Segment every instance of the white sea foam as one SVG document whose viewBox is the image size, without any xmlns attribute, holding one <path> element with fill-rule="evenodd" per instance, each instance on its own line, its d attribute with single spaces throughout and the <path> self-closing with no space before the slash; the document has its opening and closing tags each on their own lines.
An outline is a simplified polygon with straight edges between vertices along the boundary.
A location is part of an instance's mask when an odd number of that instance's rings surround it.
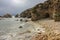
<svg viewBox="0 0 60 40">
<path fill-rule="evenodd" d="M 5 20 L 0 21 L 0 34 L 1 32 L 0 40 L 30 40 L 31 36 L 33 36 L 35 33 L 35 31 L 36 33 L 38 28 L 34 27 L 36 25 L 32 25 L 34 24 L 27 22 L 23 22 L 25 21 L 21 22 L 19 21 L 21 18 L 7 18 L 9 19 L 5 18 Z M 46 29 L 40 28 L 39 27 L 40 31 L 45 32 L 44 30 Z M 24 28 L 19 28 L 19 26 L 22 26 Z M 26 31 L 31 31 L 31 33 L 30 33 Z M 17 21 L 16 22 L 17 19 L 19 20 Z M 2 35 L 2 33 L 3 33 L 3 34 Z"/>
</svg>

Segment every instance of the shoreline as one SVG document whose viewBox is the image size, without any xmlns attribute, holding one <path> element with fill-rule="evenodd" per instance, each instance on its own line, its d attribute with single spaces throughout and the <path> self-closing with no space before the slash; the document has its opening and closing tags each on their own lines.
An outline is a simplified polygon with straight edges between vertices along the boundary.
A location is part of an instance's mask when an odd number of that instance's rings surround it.
<svg viewBox="0 0 60 40">
<path fill-rule="evenodd" d="M 4 22 L 8 22 L 10 24 L 10 21 L 13 22 L 15 21 L 15 24 L 17 22 L 17 24 L 16 25 L 18 25 L 18 27 L 16 27 L 15 26 L 13 28 L 11 27 L 12 29 L 15 28 L 14 31 L 12 31 L 12 33 L 8 33 L 5 35 L 0 36 L 0 39 L 3 40 L 4 39 L 4 40 L 19 40 L 20 39 L 20 40 L 28 40 L 29 39 L 30 40 L 32 36 L 35 35 L 37 33 L 37 29 L 36 28 L 37 28 L 37 25 L 32 22 L 30 19 L 27 19 L 27 18 L 25 19 L 25 18 L 22 18 L 23 19 L 23 21 L 20 21 L 20 18 L 12 19 L 12 18 L 7 18 L 7 19 L 5 18 L 2 22 L 4 21 Z M 22 26 L 23 28 L 19 28 L 19 26 Z M 25 22 L 25 20 L 28 20 L 28 22 Z M 18 31 L 17 32 L 15 32 L 18 29 Z M 15 20 L 19 19 L 18 21 Z M 6 20 L 8 20 L 6 21 Z M 9 21 L 9 22 L 8 21 Z M 18 24 L 19 23 L 19 24 Z M 21 24 L 20 23 L 21 23 Z M 20 24 L 20 25 L 19 24 Z M 41 28 L 42 29 L 42 28 Z"/>
<path fill-rule="evenodd" d="M 13 19 L 13 21 L 12 21 L 12 19 L 9 19 L 9 20 L 8 19 L 5 19 L 8 20 L 10 22 L 11 21 L 11 22 L 15 22 L 14 24 L 15 24 L 15 26 L 13 28 L 11 27 L 12 29 L 14 29 L 14 31 L 12 31 L 12 33 L 8 33 L 6 35 L 0 36 L 0 38 L 2 38 L 1 40 L 5 39 L 5 40 L 32 40 L 33 39 L 33 40 L 36 40 L 35 37 L 39 38 L 39 37 L 37 37 L 37 35 L 41 35 L 44 36 L 44 35 L 48 35 L 51 34 L 52 35 L 60 34 L 59 32 L 59 30 L 57 30 L 59 28 L 59 25 L 60 23 L 59 22 L 54 22 L 54 20 L 44 19 L 44 20 L 38 20 L 38 21 L 35 21 L 33 22 L 33 21 L 31 21 L 30 19 L 28 19 L 27 18 L 25 19 L 25 18 L 22 18 L 23 19 L 23 21 L 20 21 L 20 18 Z M 25 22 L 25 20 L 28 20 L 28 22 Z M 19 28 L 19 26 L 22 26 L 22 28 Z M 15 20 L 19 19 L 18 21 Z M 37 40 L 39 40 L 38 38 Z M 18 24 L 16 25 L 16 24 Z M 17 26 L 15 27 L 15 26 Z M 6 36 L 6 35 L 8 35 Z M 16 22 L 17 22 L 17 23 Z M 16 23 L 16 24 L 15 23 Z M 57 26 L 57 27 L 56 27 Z M 49 36 L 48 36 L 49 37 Z M 53 36 L 52 36 L 53 37 Z M 56 37 L 56 36 L 55 36 Z M 42 39 L 41 40 L 42 40 Z"/>
<path fill-rule="evenodd" d="M 43 26 L 43 28 L 47 29 L 45 31 L 45 33 L 41 33 L 41 32 L 36 34 L 36 35 L 33 36 L 31 40 L 60 40 L 60 22 L 55 22 L 54 20 L 44 19 L 45 20 L 40 20 L 35 22 L 35 23 Z"/>
</svg>

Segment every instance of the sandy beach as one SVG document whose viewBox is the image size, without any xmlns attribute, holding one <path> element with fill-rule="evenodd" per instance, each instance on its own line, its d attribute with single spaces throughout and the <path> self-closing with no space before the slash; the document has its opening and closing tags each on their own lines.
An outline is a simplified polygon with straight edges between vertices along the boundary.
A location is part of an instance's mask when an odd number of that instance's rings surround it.
<svg viewBox="0 0 60 40">
<path fill-rule="evenodd" d="M 53 20 L 47 19 L 43 19 L 45 20 L 40 20 L 35 22 L 36 24 L 41 25 L 42 25 L 42 28 L 45 28 L 45 33 L 40 33 L 42 32 L 35 34 L 37 35 L 33 36 L 31 40 L 60 40 L 60 22 L 56 22 Z"/>
</svg>

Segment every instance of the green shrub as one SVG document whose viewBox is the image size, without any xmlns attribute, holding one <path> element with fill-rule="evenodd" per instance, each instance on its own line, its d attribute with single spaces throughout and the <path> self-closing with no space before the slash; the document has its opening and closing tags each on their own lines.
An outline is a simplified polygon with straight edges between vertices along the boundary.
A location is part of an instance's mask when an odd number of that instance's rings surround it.
<svg viewBox="0 0 60 40">
<path fill-rule="evenodd" d="M 55 16 L 54 20 L 56 21 L 60 21 L 60 13 L 56 13 Z"/>
</svg>

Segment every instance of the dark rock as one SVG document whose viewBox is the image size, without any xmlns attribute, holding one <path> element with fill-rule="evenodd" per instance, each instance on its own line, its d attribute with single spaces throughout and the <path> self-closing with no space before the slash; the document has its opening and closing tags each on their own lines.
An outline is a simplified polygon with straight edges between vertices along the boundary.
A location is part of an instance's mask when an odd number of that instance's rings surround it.
<svg viewBox="0 0 60 40">
<path fill-rule="evenodd" d="M 34 7 L 26 10 L 20 14 L 20 16 L 26 18 L 24 17 L 31 18 L 32 21 L 37 21 L 38 20 L 47 18 L 54 19 L 55 16 L 53 15 L 57 12 L 60 13 L 60 1 L 58 0 L 48 0 L 43 3 L 40 3 L 38 4 Z"/>
<path fill-rule="evenodd" d="M 23 21 L 23 19 L 20 19 L 20 21 Z"/>
<path fill-rule="evenodd" d="M 26 18 L 24 17 L 31 18 L 31 14 L 30 9 L 27 9 L 27 10 L 21 13 L 20 16 L 21 17 Z"/>
<path fill-rule="evenodd" d="M 25 22 L 28 22 L 28 20 L 25 20 Z"/>
<path fill-rule="evenodd" d="M 8 13 L 2 16 L 5 18 L 12 18 L 12 15 Z"/>
<path fill-rule="evenodd" d="M 21 25 L 19 28 L 23 28 Z"/>
<path fill-rule="evenodd" d="M 21 15 L 17 14 L 15 16 L 16 18 L 20 18 L 18 17 Z"/>
</svg>

